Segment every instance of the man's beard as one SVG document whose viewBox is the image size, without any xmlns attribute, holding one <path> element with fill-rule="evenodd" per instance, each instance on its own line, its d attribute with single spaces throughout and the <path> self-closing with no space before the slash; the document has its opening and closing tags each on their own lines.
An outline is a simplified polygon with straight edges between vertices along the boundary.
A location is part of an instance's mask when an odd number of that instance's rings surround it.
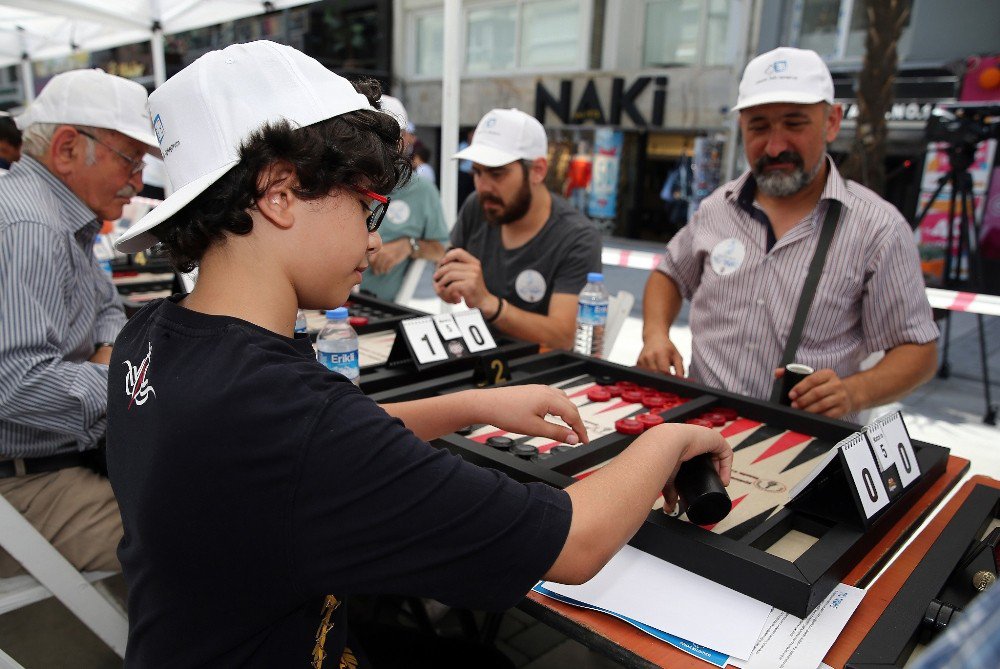
<svg viewBox="0 0 1000 669">
<path fill-rule="evenodd" d="M 505 207 L 503 201 L 492 196 L 481 196 L 480 203 L 483 215 L 489 223 L 496 225 L 505 225 L 519 220 L 527 214 L 532 202 L 532 195 L 528 179 L 524 178 L 521 189 L 514 195 L 510 205 Z M 488 203 L 499 205 L 499 210 L 489 210 L 484 206 Z"/>
<path fill-rule="evenodd" d="M 765 194 L 772 197 L 787 197 L 798 193 L 812 182 L 818 174 L 826 157 L 821 158 L 809 173 L 805 171 L 804 162 L 800 154 L 790 151 L 781 152 L 776 158 L 771 158 L 766 155 L 759 157 L 754 166 L 753 173 L 758 189 Z M 785 172 L 780 170 L 764 171 L 769 164 L 794 164 L 794 169 L 790 172 Z"/>
</svg>

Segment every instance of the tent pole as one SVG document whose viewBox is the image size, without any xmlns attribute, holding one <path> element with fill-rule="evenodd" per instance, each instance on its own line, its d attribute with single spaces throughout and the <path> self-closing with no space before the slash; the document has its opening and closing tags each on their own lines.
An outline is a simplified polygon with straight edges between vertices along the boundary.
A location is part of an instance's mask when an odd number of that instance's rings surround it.
<svg viewBox="0 0 1000 669">
<path fill-rule="evenodd" d="M 152 26 L 151 41 L 154 82 L 154 88 L 158 88 L 164 83 L 166 78 L 165 57 L 165 42 L 162 27 L 157 20 Z"/>
<path fill-rule="evenodd" d="M 35 99 L 34 87 L 35 89 L 32 64 L 28 50 L 28 46 L 26 34 L 23 27 L 19 26 L 17 28 L 22 52 L 20 66 L 20 73 L 25 107 Z"/>
<path fill-rule="evenodd" d="M 20 65 L 21 71 L 21 76 L 25 105 L 29 104 L 35 99 L 34 88 L 34 81 L 32 63 L 26 53 L 22 57 Z"/>
<path fill-rule="evenodd" d="M 458 176 L 456 163 L 450 158 L 457 152 L 460 117 L 461 55 L 461 39 L 462 35 L 461 22 L 462 5 L 461 0 L 444 0 L 444 46 L 442 80 L 441 134 L 440 151 L 440 178 L 442 203 L 448 228 L 452 228 L 456 222 Z"/>
<path fill-rule="evenodd" d="M 461 67 L 461 0 L 444 0 L 444 47 L 442 77 L 441 135 L 440 148 L 440 172 L 441 199 L 446 224 L 449 230 L 454 226 L 457 216 L 457 165 L 450 157 L 457 152 L 459 123 L 459 107 Z M 410 302 L 428 262 L 421 260 L 411 262 L 395 300 L 403 305 Z M 451 306 L 441 302 L 442 307 L 447 313 Z"/>
</svg>

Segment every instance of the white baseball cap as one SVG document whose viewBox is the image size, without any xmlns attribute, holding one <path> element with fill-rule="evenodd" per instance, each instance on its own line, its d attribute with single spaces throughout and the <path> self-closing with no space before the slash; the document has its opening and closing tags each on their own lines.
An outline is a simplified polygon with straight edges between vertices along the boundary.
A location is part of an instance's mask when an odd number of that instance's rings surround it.
<svg viewBox="0 0 1000 669">
<path fill-rule="evenodd" d="M 358 92 L 349 81 L 327 69 L 317 61 L 290 47 L 267 41 L 256 41 L 206 53 L 167 81 L 149 96 L 149 112 L 156 137 L 159 141 L 169 181 L 176 189 L 166 200 L 128 229 L 116 243 L 116 249 L 125 252 L 138 252 L 158 242 L 151 230 L 165 221 L 207 189 L 239 162 L 239 148 L 247 138 L 266 123 L 287 120 L 294 127 L 304 127 L 356 110 L 373 109 L 366 96 Z"/>
<path fill-rule="evenodd" d="M 825 101 L 832 104 L 834 100 L 834 87 L 829 68 L 815 51 L 784 47 L 780 47 L 756 57 L 746 67 L 739 87 L 737 104 L 733 107 L 733 111 L 755 106 L 774 103 L 786 103 L 809 104 Z"/>
<path fill-rule="evenodd" d="M 394 117 L 398 122 L 401 130 L 412 132 L 412 126 L 409 121 L 407 112 L 400 100 L 392 96 L 386 95 L 381 96 L 380 104 L 382 111 L 387 113 Z"/>
<path fill-rule="evenodd" d="M 146 110 L 147 92 L 142 85 L 124 78 L 109 74 L 99 69 L 80 69 L 57 74 L 48 82 L 38 96 L 15 121 L 19 128 L 23 130 L 36 123 L 80 125 L 116 131 L 146 145 L 149 152 L 159 156 L 159 151 Z"/>
<path fill-rule="evenodd" d="M 493 109 L 481 119 L 476 129 L 470 146 L 455 154 L 452 159 L 467 160 L 489 167 L 498 167 L 519 160 L 531 160 L 547 156 L 547 139 L 544 128 L 538 120 L 524 112 L 516 109 Z"/>
</svg>

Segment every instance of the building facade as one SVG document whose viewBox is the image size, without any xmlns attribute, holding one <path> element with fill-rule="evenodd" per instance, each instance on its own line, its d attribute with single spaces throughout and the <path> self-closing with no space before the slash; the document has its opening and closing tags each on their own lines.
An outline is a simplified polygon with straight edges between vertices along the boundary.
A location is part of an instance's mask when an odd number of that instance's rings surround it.
<svg viewBox="0 0 1000 669">
<path fill-rule="evenodd" d="M 862 0 L 464 0 L 462 8 L 460 118 L 464 134 L 491 107 L 516 107 L 535 115 L 549 131 L 553 190 L 572 191 L 575 159 L 589 154 L 593 160 L 597 129 L 620 132 L 621 148 L 615 215 L 606 228 L 618 235 L 646 238 L 668 238 L 683 220 L 684 203 L 673 195 L 697 199 L 698 159 L 722 157 L 721 178 L 743 167 L 734 117 L 729 113 L 743 67 L 751 56 L 781 45 L 815 49 L 826 59 L 834 75 L 837 100 L 845 105 L 845 126 L 831 150 L 838 158 L 850 150 L 857 110 L 853 84 L 862 63 L 867 19 Z M 966 58 L 1000 50 L 1000 4 L 961 0 L 946 3 L 916 0 L 899 44 L 900 66 L 895 88 L 896 101 L 889 115 L 889 198 L 912 215 L 926 145 L 923 128 L 935 106 L 958 100 Z M 393 80 L 395 92 L 404 100 L 422 140 L 434 148 L 440 131 L 443 19 L 442 0 L 394 0 Z M 693 156 L 696 170 L 688 174 L 687 192 L 677 189 L 676 175 Z M 703 155 L 697 152 L 699 137 L 724 144 Z"/>
<path fill-rule="evenodd" d="M 746 40 L 752 2 L 739 0 L 468 0 L 462 5 L 462 81 L 460 91 L 460 124 L 468 130 L 492 107 L 515 107 L 537 116 L 550 136 L 550 189 L 573 195 L 580 171 L 573 168 L 574 161 L 594 159 L 599 129 L 612 131 L 619 154 L 613 216 L 601 215 L 608 230 L 620 235 L 658 237 L 671 233 L 670 206 L 658 197 L 665 180 L 693 150 L 696 137 L 724 136 L 728 129 L 727 103 L 735 93 L 735 79 L 745 60 Z M 440 130 L 443 13 L 441 0 L 395 0 L 394 80 L 423 141 L 434 146 Z"/>
</svg>

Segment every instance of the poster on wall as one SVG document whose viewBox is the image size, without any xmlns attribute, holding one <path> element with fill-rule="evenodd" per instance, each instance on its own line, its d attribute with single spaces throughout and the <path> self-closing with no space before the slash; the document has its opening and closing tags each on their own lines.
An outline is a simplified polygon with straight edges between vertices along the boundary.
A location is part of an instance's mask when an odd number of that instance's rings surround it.
<svg viewBox="0 0 1000 669">
<path fill-rule="evenodd" d="M 610 128 L 599 128 L 595 132 L 593 159 L 587 211 L 590 218 L 609 219 L 616 217 L 619 178 L 624 139 L 624 133 Z"/>
<path fill-rule="evenodd" d="M 721 177 L 722 158 L 724 145 L 723 140 L 709 137 L 697 137 L 694 142 L 692 158 L 692 192 L 689 216 L 696 211 L 700 201 L 708 196 L 720 185 Z"/>
<path fill-rule="evenodd" d="M 954 218 L 949 232 L 948 215 L 951 204 L 951 184 L 947 180 L 915 230 L 915 237 L 919 250 L 924 279 L 928 286 L 938 287 L 946 285 L 944 275 L 945 253 L 950 232 L 952 241 L 951 255 L 953 263 L 957 263 L 959 281 L 965 281 L 968 277 L 968 259 L 966 253 L 959 259 L 959 245 L 962 217 L 960 199 L 956 199 Z M 972 183 L 972 209 L 969 213 L 977 223 L 984 222 L 987 200 L 986 195 L 993 173 L 993 160 L 997 144 L 996 140 L 990 139 L 977 144 L 973 161 L 968 170 Z M 917 210 L 918 214 L 924 211 L 927 204 L 951 169 L 949 157 L 947 152 L 948 144 L 943 142 L 933 142 L 928 145 Z M 969 232 L 977 248 L 979 242 L 971 228 Z"/>
<path fill-rule="evenodd" d="M 1000 294 L 1000 167 L 994 168 L 989 192 L 983 208 L 981 235 L 979 248 L 983 266 L 984 283 L 983 290 L 995 294 Z"/>
</svg>

